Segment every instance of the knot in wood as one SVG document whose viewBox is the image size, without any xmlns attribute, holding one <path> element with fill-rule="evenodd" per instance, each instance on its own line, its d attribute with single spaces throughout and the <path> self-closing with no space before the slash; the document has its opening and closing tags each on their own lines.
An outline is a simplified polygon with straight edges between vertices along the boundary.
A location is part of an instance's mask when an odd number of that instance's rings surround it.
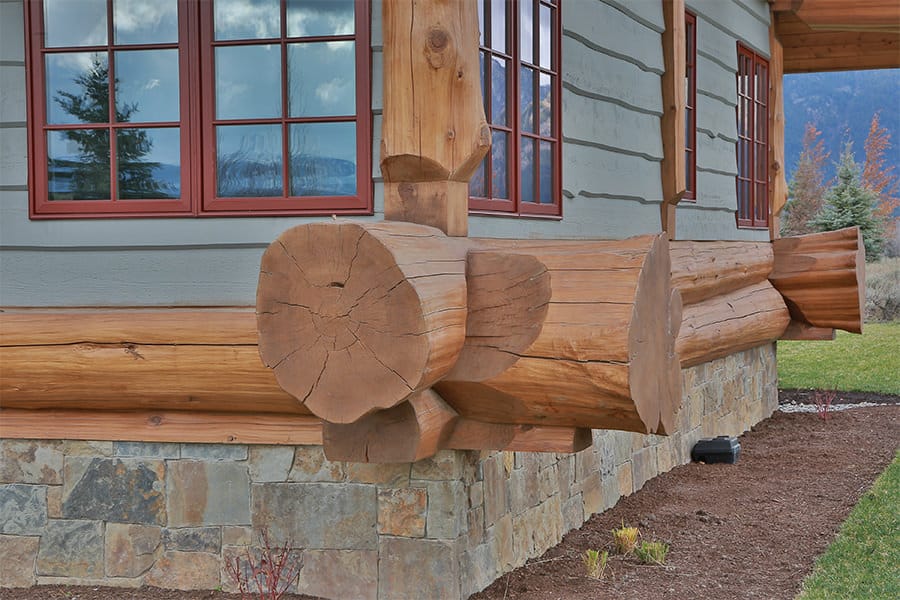
<svg viewBox="0 0 900 600">
<path fill-rule="evenodd" d="M 446 65 L 449 61 L 448 50 L 450 46 L 450 37 L 448 32 L 443 27 L 436 26 L 429 28 L 426 38 L 426 47 L 425 52 L 427 61 L 431 67 L 437 69 Z"/>
</svg>

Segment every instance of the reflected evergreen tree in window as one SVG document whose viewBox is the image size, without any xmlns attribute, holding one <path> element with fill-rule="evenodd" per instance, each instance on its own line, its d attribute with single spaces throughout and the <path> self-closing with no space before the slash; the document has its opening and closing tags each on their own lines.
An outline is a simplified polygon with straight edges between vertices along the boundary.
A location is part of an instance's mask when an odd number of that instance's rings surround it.
<svg viewBox="0 0 900 600">
<path fill-rule="evenodd" d="M 50 176 L 70 172 L 71 184 L 65 196 L 89 200 L 110 198 L 110 128 L 68 129 L 60 132 L 69 141 L 78 145 L 78 161 L 50 159 Z M 116 136 L 118 198 L 129 199 L 168 198 L 172 197 L 154 176 L 154 171 L 160 168 L 160 163 L 145 160 L 154 145 L 146 129 L 112 129 Z M 83 91 L 79 94 L 59 90 L 54 100 L 62 109 L 84 123 L 109 123 L 109 66 L 95 59 L 90 68 L 73 80 Z M 120 123 L 128 122 L 139 109 L 135 102 L 115 109 L 115 120 Z M 118 90 L 118 78 L 114 82 Z"/>
</svg>

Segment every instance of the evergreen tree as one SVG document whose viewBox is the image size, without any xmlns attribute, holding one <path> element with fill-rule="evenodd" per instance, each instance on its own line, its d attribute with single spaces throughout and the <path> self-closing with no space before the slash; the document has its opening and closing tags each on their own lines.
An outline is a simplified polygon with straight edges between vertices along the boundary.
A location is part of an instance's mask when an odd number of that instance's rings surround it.
<svg viewBox="0 0 900 600">
<path fill-rule="evenodd" d="M 858 225 L 861 230 L 865 247 L 867 260 L 872 261 L 877 260 L 882 254 L 884 242 L 882 221 L 875 212 L 877 206 L 878 198 L 874 192 L 861 184 L 860 169 L 855 161 L 852 150 L 852 144 L 848 142 L 841 153 L 835 185 L 825 194 L 825 203 L 820 213 L 813 219 L 812 224 L 818 231 L 830 231 Z"/>
<path fill-rule="evenodd" d="M 109 199 L 110 163 L 110 128 L 64 130 L 64 136 L 77 144 L 80 150 L 79 161 L 73 165 L 73 189 L 81 199 Z M 161 165 L 142 159 L 152 150 L 152 141 L 144 129 L 118 129 L 116 141 L 117 149 L 119 198 L 154 198 L 167 197 L 152 173 Z M 54 99 L 61 108 L 84 123 L 107 123 L 109 119 L 109 73 L 107 64 L 94 60 L 91 68 L 73 79 L 81 88 L 81 93 L 77 94 L 61 90 Z M 137 104 L 124 104 L 121 108 L 117 107 L 115 112 L 116 122 L 128 122 L 138 109 Z"/>
<path fill-rule="evenodd" d="M 810 222 L 821 210 L 827 188 L 824 179 L 824 163 L 830 153 L 824 152 L 824 142 L 820 138 L 821 134 L 812 123 L 806 123 L 801 154 L 789 184 L 789 201 L 785 207 L 781 228 L 782 235 L 787 236 L 811 233 L 816 231 Z"/>
</svg>

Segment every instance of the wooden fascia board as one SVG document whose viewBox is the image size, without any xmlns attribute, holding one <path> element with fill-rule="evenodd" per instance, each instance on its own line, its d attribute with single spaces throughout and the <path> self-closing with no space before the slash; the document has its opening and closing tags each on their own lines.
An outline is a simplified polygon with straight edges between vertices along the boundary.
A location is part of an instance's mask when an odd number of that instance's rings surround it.
<svg viewBox="0 0 900 600">
<path fill-rule="evenodd" d="M 663 193 L 663 202 L 661 206 L 661 229 L 668 234 L 669 239 L 675 239 L 675 208 L 686 191 L 685 158 L 685 110 L 686 102 L 684 81 L 686 68 L 685 51 L 685 33 L 684 0 L 662 0 L 665 28 L 662 36 L 664 71 L 661 81 L 664 112 L 661 119 L 661 131 L 663 146 L 662 177 Z"/>
<path fill-rule="evenodd" d="M 770 7 L 773 12 L 792 13 L 809 27 L 814 30 L 851 31 L 869 31 L 900 32 L 900 4 L 893 0 L 770 0 Z"/>
</svg>

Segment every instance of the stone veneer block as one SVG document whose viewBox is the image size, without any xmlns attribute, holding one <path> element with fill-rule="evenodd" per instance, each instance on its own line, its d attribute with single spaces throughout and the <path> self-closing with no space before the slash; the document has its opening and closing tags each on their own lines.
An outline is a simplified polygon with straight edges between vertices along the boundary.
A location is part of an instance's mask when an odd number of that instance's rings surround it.
<svg viewBox="0 0 900 600">
<path fill-rule="evenodd" d="M 209 462 L 181 460 L 169 463 L 168 474 L 166 481 L 168 523 L 169 527 L 186 527 L 208 525 L 241 525 L 250 523 L 250 487 L 247 463 Z"/>
<path fill-rule="evenodd" d="M 120 441 L 114 443 L 114 455 L 122 457 L 142 457 L 168 459 L 176 459 L 181 457 L 181 446 L 177 443 L 139 442 Z"/>
<path fill-rule="evenodd" d="M 496 454 L 484 460 L 482 467 L 484 480 L 485 525 L 489 526 L 495 523 L 500 517 L 508 512 L 509 508 L 507 492 L 507 477 L 504 468 L 501 454 Z"/>
<path fill-rule="evenodd" d="M 95 457 L 100 456 L 112 456 L 114 453 L 114 442 L 107 441 L 64 440 L 63 452 L 66 457 L 87 456 Z"/>
<path fill-rule="evenodd" d="M 462 478 L 467 460 L 467 453 L 455 451 L 444 450 L 439 452 L 432 457 L 421 460 L 412 464 L 410 475 L 412 479 L 423 480 L 453 480 Z"/>
<path fill-rule="evenodd" d="M 428 494 L 428 506 L 426 524 L 426 538 L 455 539 L 461 535 L 466 529 L 466 513 L 467 497 L 464 485 L 461 481 L 430 481 L 426 483 Z"/>
<path fill-rule="evenodd" d="M 42 486 L 19 484 L 5 484 L 0 486 L 0 533 L 7 534 L 42 534 L 42 528 L 48 523 L 47 508 L 46 487 Z"/>
<path fill-rule="evenodd" d="M 629 495 L 634 492 L 633 470 L 631 461 L 622 465 L 618 468 L 617 475 L 619 496 L 624 497 Z"/>
<path fill-rule="evenodd" d="M 246 526 L 222 526 L 222 546 L 247 546 L 253 543 L 254 539 L 252 527 Z"/>
<path fill-rule="evenodd" d="M 305 482 L 338 482 L 345 480 L 344 463 L 327 461 L 321 446 L 299 446 L 294 449 L 293 463 L 288 476 L 288 481 Z"/>
<path fill-rule="evenodd" d="M 427 598 L 446 600 L 461 600 L 459 561 L 459 554 L 455 542 L 441 540 L 398 538 L 384 536 L 379 541 L 379 562 L 378 597 L 394 600 L 420 600 Z"/>
<path fill-rule="evenodd" d="M 294 460 L 294 447 L 288 446 L 254 446 L 249 449 L 249 472 L 251 482 L 282 482 L 287 480 Z"/>
<path fill-rule="evenodd" d="M 63 463 L 62 442 L 50 441 L 41 442 L 29 440 L 0 440 L 0 483 L 61 484 Z"/>
<path fill-rule="evenodd" d="M 656 451 L 653 447 L 642 449 L 634 453 L 632 461 L 634 485 L 634 490 L 636 491 L 642 488 L 645 483 L 657 475 Z"/>
<path fill-rule="evenodd" d="M 173 550 L 189 552 L 201 552 L 216 553 L 220 552 L 222 545 L 222 529 L 218 527 L 198 527 L 191 528 L 166 529 L 163 534 L 164 547 L 168 551 Z"/>
<path fill-rule="evenodd" d="M 47 513 L 49 518 L 62 518 L 62 494 L 63 490 L 62 486 L 47 486 Z"/>
<path fill-rule="evenodd" d="M 0 535 L 0 587 L 29 587 L 35 584 L 35 563 L 40 538 L 4 535 Z"/>
<path fill-rule="evenodd" d="M 49 520 L 41 538 L 37 558 L 36 571 L 38 575 L 97 578 L 104 576 L 104 561 L 103 526 L 100 521 L 74 520 Z"/>
<path fill-rule="evenodd" d="M 426 509 L 428 502 L 428 491 L 424 488 L 388 488 L 378 490 L 378 533 L 404 537 L 425 537 Z"/>
<path fill-rule="evenodd" d="M 389 463 L 385 464 L 348 462 L 344 464 L 347 480 L 356 483 L 376 484 L 395 487 L 410 485 L 410 463 Z"/>
<path fill-rule="evenodd" d="M 162 555 L 145 577 L 145 584 L 162 588 L 186 590 L 199 589 L 213 589 L 220 586 L 220 557 L 215 554 L 199 552 L 190 552 L 168 551 Z"/>
<path fill-rule="evenodd" d="M 268 528 L 276 543 L 289 539 L 294 546 L 310 549 L 358 549 L 371 550 L 376 548 L 376 532 L 377 510 L 376 488 L 372 485 L 327 483 L 266 483 L 252 485 L 252 503 L 253 525 L 256 529 Z"/>
<path fill-rule="evenodd" d="M 374 550 L 307 550 L 302 554 L 303 561 L 297 586 L 298 592 L 315 596 L 361 600 L 376 600 L 378 589 L 378 553 Z"/>
<path fill-rule="evenodd" d="M 94 519 L 107 521 L 163 525 L 166 521 L 165 495 L 162 489 L 165 478 L 165 463 L 158 460 L 93 458 L 76 482 L 66 481 L 67 494 L 64 490 L 62 509 L 63 517 L 74 519 Z"/>
<path fill-rule="evenodd" d="M 105 542 L 105 572 L 108 577 L 127 577 L 131 578 L 140 576 L 150 568 L 156 559 L 161 539 L 161 528 L 157 526 L 108 523 L 106 527 Z"/>
<path fill-rule="evenodd" d="M 246 460 L 248 456 L 248 451 L 247 446 L 241 445 L 208 444 L 196 443 L 186 443 L 181 445 L 181 458 L 186 459 L 195 459 L 211 461 L 239 461 Z"/>
</svg>

